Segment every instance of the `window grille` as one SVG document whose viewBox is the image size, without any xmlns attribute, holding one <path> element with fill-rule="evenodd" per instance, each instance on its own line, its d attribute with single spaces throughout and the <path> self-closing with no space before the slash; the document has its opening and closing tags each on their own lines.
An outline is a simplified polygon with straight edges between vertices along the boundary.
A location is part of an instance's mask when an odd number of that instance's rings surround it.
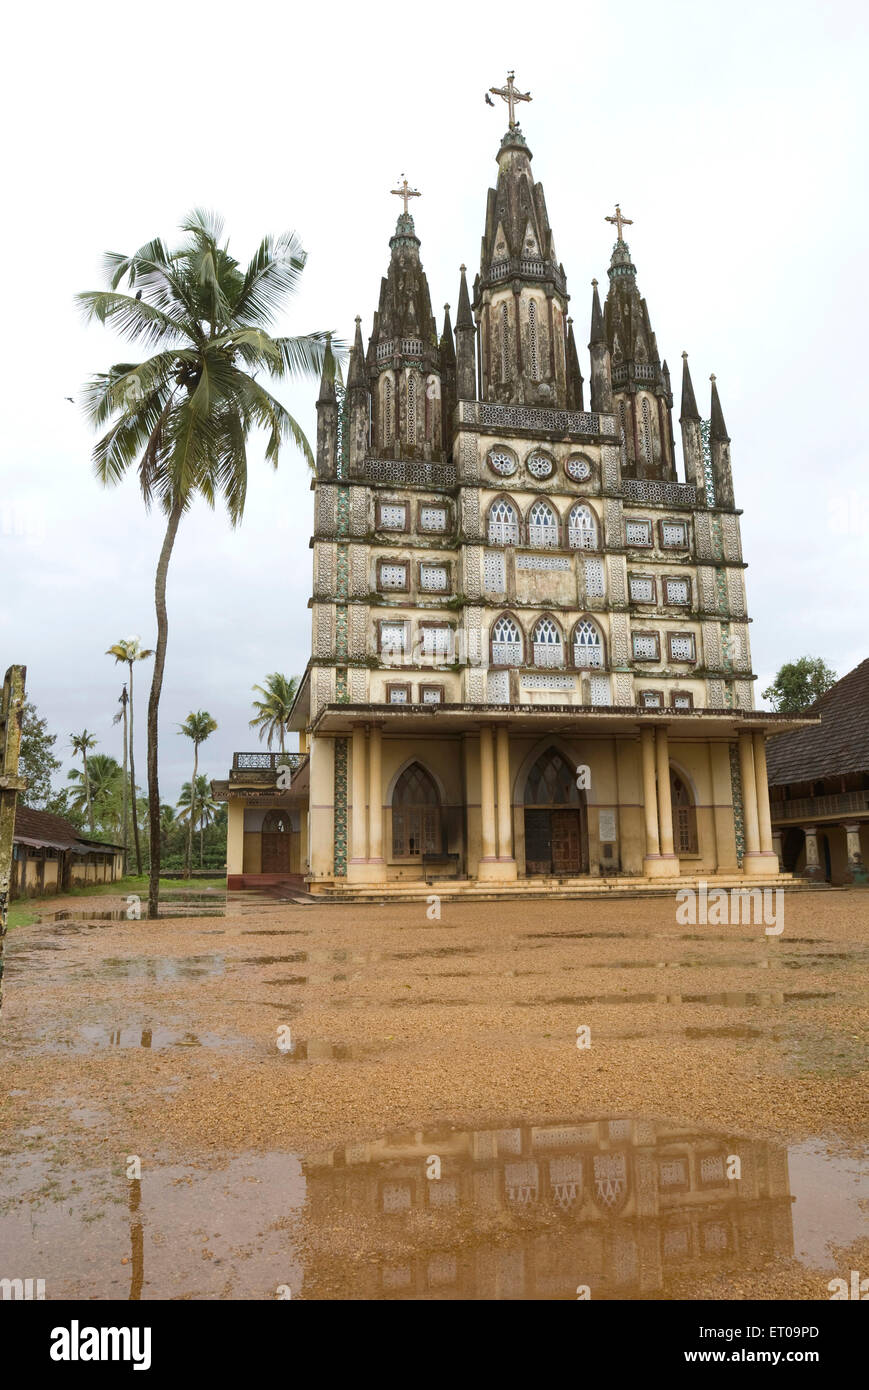
<svg viewBox="0 0 869 1390">
<path fill-rule="evenodd" d="M 586 591 L 587 597 L 603 597 L 605 592 L 604 569 L 602 558 L 586 558 L 584 563 Z"/>
<path fill-rule="evenodd" d="M 529 544 L 549 548 L 558 548 L 558 525 L 556 516 L 552 508 L 546 502 L 537 502 L 531 507 L 529 515 L 528 536 Z"/>
<path fill-rule="evenodd" d="M 422 625 L 422 636 L 423 640 L 422 653 L 424 657 L 446 658 L 450 655 L 452 647 L 452 630 L 448 628 Z"/>
<path fill-rule="evenodd" d="M 380 509 L 380 528 L 403 530 L 406 524 L 406 504 L 383 504 Z"/>
<path fill-rule="evenodd" d="M 503 552 L 497 551 L 488 551 L 484 553 L 483 568 L 484 590 L 492 592 L 503 592 L 505 588 L 505 558 Z"/>
<path fill-rule="evenodd" d="M 380 568 L 380 578 L 381 588 L 405 589 L 407 585 L 407 564 L 383 564 Z"/>
<path fill-rule="evenodd" d="M 516 463 L 513 457 L 509 454 L 502 450 L 491 450 L 489 456 L 489 461 L 490 465 L 495 472 L 502 476 L 511 476 L 516 470 Z"/>
<path fill-rule="evenodd" d="M 659 650 L 657 636 L 649 634 L 645 635 L 634 634 L 632 642 L 633 654 L 635 658 L 644 659 L 657 659 Z"/>
<path fill-rule="evenodd" d="M 674 636 L 670 637 L 670 655 L 673 660 L 694 660 L 694 640 L 693 635 L 686 635 L 684 636 Z"/>
<path fill-rule="evenodd" d="M 446 508 L 435 506 L 422 506 L 420 510 L 420 529 L 429 532 L 442 532 L 446 530 L 447 517 Z"/>
<path fill-rule="evenodd" d="M 577 624 L 574 633 L 574 662 L 577 667 L 584 668 L 603 666 L 603 652 L 600 633 L 593 623 L 584 619 Z"/>
<path fill-rule="evenodd" d="M 554 472 L 554 466 L 551 459 L 542 454 L 534 454 L 528 460 L 526 466 L 529 472 L 534 477 L 541 480 L 549 477 Z"/>
<path fill-rule="evenodd" d="M 629 580 L 630 597 L 633 602 L 652 603 L 654 599 L 654 580 L 648 577 L 636 576 L 631 576 Z"/>
<path fill-rule="evenodd" d="M 489 703 L 496 704 L 509 704 L 509 673 L 505 671 L 489 672 L 487 684 L 487 698 Z"/>
<path fill-rule="evenodd" d="M 404 655 L 407 644 L 407 626 L 403 623 L 382 623 L 381 628 L 381 653 L 384 657 Z"/>
<path fill-rule="evenodd" d="M 585 481 L 591 476 L 591 465 L 587 460 L 579 458 L 570 458 L 565 464 L 565 470 L 569 477 L 577 481 Z"/>
<path fill-rule="evenodd" d="M 651 522 L 646 520 L 625 521 L 625 532 L 627 545 L 651 546 Z"/>
<path fill-rule="evenodd" d="M 687 605 L 690 600 L 690 585 L 687 579 L 669 579 L 665 581 L 666 589 L 667 603 L 675 605 Z"/>
<path fill-rule="evenodd" d="M 661 529 L 663 546 L 680 548 L 686 546 L 686 528 L 684 522 L 663 522 Z"/>
<path fill-rule="evenodd" d="M 439 687 L 424 687 L 422 691 L 422 704 L 440 704 L 442 701 L 442 693 Z"/>
<path fill-rule="evenodd" d="M 427 591 L 442 592 L 448 589 L 448 571 L 445 565 L 422 564 L 420 568 L 420 588 Z"/>
<path fill-rule="evenodd" d="M 518 519 L 514 506 L 500 498 L 494 502 L 489 510 L 488 533 L 489 543 L 505 545 L 518 544 L 519 538 L 519 530 Z"/>
<path fill-rule="evenodd" d="M 661 693 L 656 691 L 643 691 L 641 697 L 643 706 L 647 708 L 658 708 L 662 707 L 663 702 Z"/>
<path fill-rule="evenodd" d="M 580 503 L 575 505 L 570 511 L 568 521 L 568 540 L 571 548 L 590 549 L 597 549 L 597 527 L 595 518 L 590 508 L 585 504 Z"/>
<path fill-rule="evenodd" d="M 408 703 L 408 697 L 406 688 L 402 687 L 399 687 L 390 689 L 388 703 L 391 704 L 404 704 Z"/>
<path fill-rule="evenodd" d="M 689 709 L 693 708 L 692 696 L 688 693 L 675 693 L 672 698 L 672 704 L 674 708 L 685 709 Z"/>
<path fill-rule="evenodd" d="M 502 616 L 496 622 L 492 631 L 492 664 L 499 666 L 514 666 L 520 664 L 522 660 L 522 640 L 520 631 L 516 623 L 510 617 Z"/>
<path fill-rule="evenodd" d="M 554 667 L 559 667 L 563 665 L 563 652 L 561 635 L 553 620 L 544 617 L 538 621 L 533 633 L 534 659 L 535 666 Z"/>
<path fill-rule="evenodd" d="M 591 704 L 594 706 L 606 706 L 610 704 L 610 685 L 609 678 L 605 676 L 593 675 L 590 679 L 590 686 Z"/>
</svg>

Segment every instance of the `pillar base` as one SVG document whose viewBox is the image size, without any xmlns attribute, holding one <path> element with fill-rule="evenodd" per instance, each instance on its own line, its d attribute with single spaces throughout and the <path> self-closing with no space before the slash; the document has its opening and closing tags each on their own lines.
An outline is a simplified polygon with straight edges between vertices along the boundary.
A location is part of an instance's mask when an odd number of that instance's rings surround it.
<svg viewBox="0 0 869 1390">
<path fill-rule="evenodd" d="M 674 855 L 646 855 L 643 860 L 643 873 L 646 878 L 666 878 L 678 876 L 680 872 L 680 866 L 678 856 Z"/>
<path fill-rule="evenodd" d="M 778 856 L 772 852 L 746 852 L 743 857 L 742 872 L 748 876 L 774 876 L 779 874 L 780 870 Z"/>
<path fill-rule="evenodd" d="M 356 861 L 350 860 L 347 865 L 347 882 L 352 883 L 382 883 L 387 880 L 385 861 Z"/>
<path fill-rule="evenodd" d="M 490 859 L 480 861 L 477 870 L 477 880 L 485 882 L 508 882 L 517 880 L 517 867 L 514 860 L 504 860 Z"/>
</svg>

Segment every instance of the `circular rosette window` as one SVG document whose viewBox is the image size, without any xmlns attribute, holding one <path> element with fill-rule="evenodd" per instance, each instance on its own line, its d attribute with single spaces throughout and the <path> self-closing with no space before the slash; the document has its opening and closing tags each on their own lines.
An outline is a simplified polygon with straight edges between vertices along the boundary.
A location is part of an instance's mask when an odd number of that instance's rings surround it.
<svg viewBox="0 0 869 1390">
<path fill-rule="evenodd" d="M 565 470 L 568 476 L 575 481 L 580 482 L 586 481 L 591 477 L 592 471 L 592 465 L 588 460 L 580 456 L 568 458 L 565 464 Z"/>
<path fill-rule="evenodd" d="M 553 475 L 555 467 L 553 460 L 546 454 L 535 452 L 530 455 L 526 462 L 526 467 L 529 473 L 537 480 L 545 480 Z"/>
<path fill-rule="evenodd" d="M 496 447 L 489 451 L 488 458 L 488 466 L 497 476 L 506 477 L 513 475 L 517 468 L 517 463 L 513 454 L 504 448 Z"/>
</svg>

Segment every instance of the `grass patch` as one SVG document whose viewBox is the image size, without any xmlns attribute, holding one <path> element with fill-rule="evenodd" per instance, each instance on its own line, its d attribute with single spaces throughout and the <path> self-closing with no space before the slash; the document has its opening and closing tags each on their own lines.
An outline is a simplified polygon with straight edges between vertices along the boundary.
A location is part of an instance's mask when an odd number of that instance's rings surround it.
<svg viewBox="0 0 869 1390">
<path fill-rule="evenodd" d="M 129 875 L 112 883 L 83 885 L 77 885 L 60 894 L 50 894 L 38 898 L 16 899 L 10 906 L 8 912 L 8 929 L 31 925 L 60 898 L 90 898 L 96 896 L 126 896 L 136 894 L 143 899 L 143 909 L 146 910 L 148 894 L 148 879 L 146 875 Z M 207 890 L 226 891 L 226 876 L 210 878 L 182 879 L 159 879 L 159 891 L 161 898 L 170 893 L 177 896 Z"/>
</svg>

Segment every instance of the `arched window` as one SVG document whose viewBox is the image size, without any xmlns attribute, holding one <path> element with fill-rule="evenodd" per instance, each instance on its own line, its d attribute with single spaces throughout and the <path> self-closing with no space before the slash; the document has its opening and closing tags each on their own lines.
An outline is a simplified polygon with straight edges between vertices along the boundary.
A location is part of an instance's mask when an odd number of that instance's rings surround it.
<svg viewBox="0 0 869 1390">
<path fill-rule="evenodd" d="M 579 668 L 598 668 L 603 666 L 603 649 L 600 632 L 592 621 L 583 618 L 576 625 L 574 632 L 574 665 Z"/>
<path fill-rule="evenodd" d="M 652 461 L 652 433 L 651 414 L 648 399 L 643 398 L 642 403 L 641 419 L 642 423 L 642 444 L 644 459 L 647 464 L 651 465 Z"/>
<path fill-rule="evenodd" d="M 415 372 L 409 371 L 407 377 L 407 436 L 409 444 L 415 444 L 417 429 L 417 393 Z"/>
<path fill-rule="evenodd" d="M 532 636 L 534 651 L 534 666 L 549 667 L 561 667 L 563 663 L 563 646 L 561 634 L 557 626 L 553 620 L 547 617 L 543 617 L 536 623 Z"/>
<path fill-rule="evenodd" d="M 530 545 L 549 548 L 558 548 L 558 521 L 556 513 L 547 502 L 540 500 L 533 504 L 528 513 L 528 541 Z"/>
<path fill-rule="evenodd" d="M 392 443 L 393 436 L 394 414 L 393 389 L 391 377 L 387 375 L 384 382 L 383 391 L 383 436 L 384 446 Z"/>
<path fill-rule="evenodd" d="M 512 503 L 505 499 L 496 499 L 492 504 L 489 510 L 488 525 L 488 540 L 490 544 L 511 545 L 519 544 L 519 529 L 518 516 L 515 508 Z"/>
<path fill-rule="evenodd" d="M 697 854 L 698 848 L 696 809 L 689 788 L 681 777 L 671 767 L 670 772 L 673 831 L 676 854 Z"/>
<path fill-rule="evenodd" d="M 395 786 L 392 801 L 392 845 L 394 858 L 418 858 L 425 854 L 437 854 L 442 850 L 440 806 L 436 786 L 430 775 L 418 762 L 413 762 L 400 776 Z"/>
<path fill-rule="evenodd" d="M 571 509 L 568 520 L 568 539 L 570 547 L 591 550 L 597 549 L 597 524 L 594 514 L 589 506 L 584 503 L 577 503 Z"/>
<path fill-rule="evenodd" d="M 491 661 L 494 666 L 515 666 L 521 664 L 523 655 L 522 633 L 516 622 L 508 615 L 503 615 L 498 618 L 493 627 L 491 641 Z"/>
<path fill-rule="evenodd" d="M 550 748 L 539 757 L 528 775 L 525 788 L 524 801 L 525 806 L 580 805 L 582 800 L 576 785 L 576 776 L 564 757 L 555 748 Z"/>
<path fill-rule="evenodd" d="M 509 378 L 509 313 L 507 303 L 503 301 L 501 309 L 500 345 L 501 367 L 501 377 L 502 383 L 506 383 Z"/>
<path fill-rule="evenodd" d="M 528 307 L 529 339 L 529 366 L 531 378 L 536 381 L 540 379 L 539 352 L 539 341 L 537 311 L 537 305 L 535 300 L 531 297 Z"/>
</svg>

